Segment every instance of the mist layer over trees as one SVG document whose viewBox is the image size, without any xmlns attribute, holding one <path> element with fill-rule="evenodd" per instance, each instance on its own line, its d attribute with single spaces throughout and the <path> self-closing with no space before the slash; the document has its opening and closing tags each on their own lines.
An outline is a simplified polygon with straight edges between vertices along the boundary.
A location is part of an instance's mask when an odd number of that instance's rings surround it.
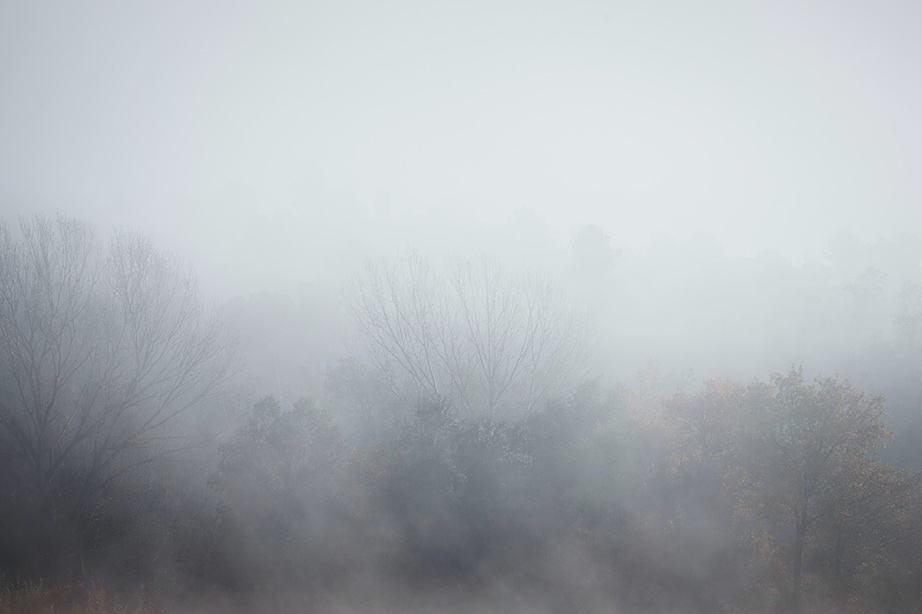
<svg viewBox="0 0 922 614">
<path fill-rule="evenodd" d="M 208 307 L 188 266 L 136 231 L 120 230 L 105 238 L 77 219 L 37 217 L 0 225 L 0 568 L 0 612 L 86 611 L 481 612 L 906 612 L 922 610 L 922 501 L 920 488 L 922 373 L 922 243 L 907 236 L 867 245 L 840 234 L 829 245 L 827 262 L 792 263 L 777 255 L 726 258 L 708 238 L 651 244 L 646 251 L 620 251 L 599 227 L 585 227 L 544 266 L 478 253 L 443 255 L 404 250 L 368 262 L 334 286 L 303 286 L 297 296 L 264 294 Z"/>
</svg>

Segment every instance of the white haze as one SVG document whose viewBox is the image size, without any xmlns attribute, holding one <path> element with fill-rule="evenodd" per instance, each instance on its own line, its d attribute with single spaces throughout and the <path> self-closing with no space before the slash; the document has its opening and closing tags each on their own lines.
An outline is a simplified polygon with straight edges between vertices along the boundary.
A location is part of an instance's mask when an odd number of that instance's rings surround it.
<svg viewBox="0 0 922 614">
<path fill-rule="evenodd" d="M 4 216 L 54 210 L 108 226 L 128 224 L 153 233 L 158 243 L 192 257 L 205 288 L 228 298 L 261 290 L 290 291 L 296 284 L 350 271 L 368 255 L 412 243 L 423 249 L 515 249 L 509 237 L 522 236 L 529 255 L 565 245 L 583 224 L 599 224 L 617 249 L 638 250 L 662 235 L 682 241 L 703 233 L 717 239 L 725 255 L 753 255 L 770 248 L 795 261 L 825 256 L 829 238 L 843 229 L 868 242 L 904 231 L 916 233 L 922 221 L 922 120 L 922 40 L 918 36 L 922 6 L 913 2 L 669 2 L 347 2 L 3 3 L 0 9 L 0 201 Z"/>
</svg>

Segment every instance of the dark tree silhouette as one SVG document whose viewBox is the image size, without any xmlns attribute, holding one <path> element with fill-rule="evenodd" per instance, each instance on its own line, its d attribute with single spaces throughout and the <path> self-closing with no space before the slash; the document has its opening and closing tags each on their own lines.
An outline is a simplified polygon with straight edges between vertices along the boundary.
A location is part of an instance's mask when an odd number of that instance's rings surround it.
<svg viewBox="0 0 922 614">
<path fill-rule="evenodd" d="M 224 335 L 219 321 L 203 311 L 192 276 L 180 262 L 156 250 L 149 239 L 131 232 L 116 232 L 106 251 L 100 247 L 90 227 L 74 219 L 37 217 L 20 222 L 18 237 L 6 224 L 0 224 L 0 454 L 4 458 L 8 493 L 25 514 L 36 519 L 44 536 L 78 521 L 91 522 L 108 493 L 140 466 L 190 444 L 192 438 L 172 428 L 179 418 L 207 398 L 227 378 L 232 362 L 232 346 Z"/>
</svg>

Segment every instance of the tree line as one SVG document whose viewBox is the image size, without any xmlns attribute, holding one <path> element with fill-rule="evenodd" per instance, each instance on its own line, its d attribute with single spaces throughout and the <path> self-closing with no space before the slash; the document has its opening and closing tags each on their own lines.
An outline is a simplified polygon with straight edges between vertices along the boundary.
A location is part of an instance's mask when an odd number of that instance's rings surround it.
<svg viewBox="0 0 922 614">
<path fill-rule="evenodd" d="M 657 385 L 652 371 L 645 380 L 606 388 L 590 376 L 592 326 L 545 275 L 507 270 L 496 261 L 455 259 L 441 268 L 412 253 L 367 268 L 349 291 L 349 307 L 360 335 L 356 353 L 327 370 L 324 394 L 285 406 L 265 395 L 226 433 L 207 428 L 209 421 L 226 418 L 241 359 L 221 319 L 202 305 L 190 269 L 137 233 L 122 231 L 102 243 L 87 225 L 72 219 L 37 217 L 0 229 L 0 482 L 3 489 L 0 566 L 5 577 L 72 579 L 87 569 L 103 569 L 126 588 L 150 582 L 189 604 L 204 595 L 225 595 L 245 609 L 297 594 L 301 609 L 439 606 L 461 609 L 501 604 L 513 609 L 557 611 L 812 612 L 917 611 L 922 607 L 922 512 L 918 473 L 882 462 L 888 433 L 883 396 L 866 395 L 841 377 L 809 377 L 798 367 L 747 383 L 715 378 L 694 389 Z"/>
</svg>

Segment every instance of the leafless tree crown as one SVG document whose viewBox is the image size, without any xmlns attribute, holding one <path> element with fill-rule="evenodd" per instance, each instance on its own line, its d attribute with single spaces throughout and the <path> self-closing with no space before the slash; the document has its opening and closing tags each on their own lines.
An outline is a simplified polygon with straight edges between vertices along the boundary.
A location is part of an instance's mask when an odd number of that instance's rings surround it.
<svg viewBox="0 0 922 614">
<path fill-rule="evenodd" d="M 363 339 L 363 349 L 374 370 L 390 391 L 411 406 L 421 398 L 446 397 L 459 412 L 497 416 L 516 410 L 527 411 L 551 395 L 562 392 L 585 374 L 592 347 L 589 325 L 568 304 L 565 297 L 548 275 L 533 271 L 509 272 L 495 259 L 454 259 L 441 268 L 417 254 L 406 251 L 393 260 L 369 263 L 348 297 L 351 313 Z"/>
<path fill-rule="evenodd" d="M 18 237 L 0 222 L 0 455 L 27 468 L 42 497 L 71 497 L 75 508 L 141 463 L 183 445 L 185 439 L 169 427 L 182 414 L 199 403 L 227 378 L 232 359 L 231 347 L 216 320 L 203 311 L 192 274 L 180 262 L 157 251 L 148 238 L 126 231 L 115 233 L 106 251 L 100 247 L 90 227 L 74 219 L 38 217 L 22 221 Z"/>
</svg>

